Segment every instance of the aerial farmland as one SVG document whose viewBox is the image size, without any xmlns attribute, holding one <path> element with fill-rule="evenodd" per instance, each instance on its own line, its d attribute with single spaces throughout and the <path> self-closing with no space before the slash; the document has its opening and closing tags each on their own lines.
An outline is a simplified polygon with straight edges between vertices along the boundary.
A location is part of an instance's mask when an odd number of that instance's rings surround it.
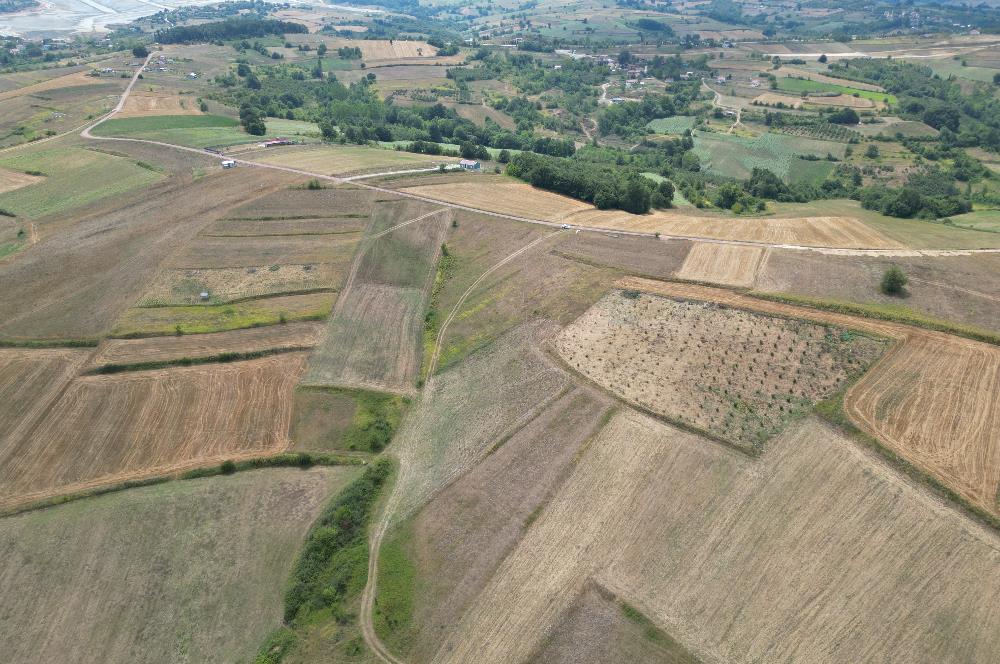
<svg viewBox="0 0 1000 664">
<path fill-rule="evenodd" d="M 1000 662 L 1000 63 L 1000 10 L 992 4 L 674 2 L 379 0 L 359 6 L 230 2 L 156 3 L 10 0 L 0 7 L 0 643 L 10 662 L 294 664 L 593 663 L 720 664 L 955 664 Z"/>
</svg>

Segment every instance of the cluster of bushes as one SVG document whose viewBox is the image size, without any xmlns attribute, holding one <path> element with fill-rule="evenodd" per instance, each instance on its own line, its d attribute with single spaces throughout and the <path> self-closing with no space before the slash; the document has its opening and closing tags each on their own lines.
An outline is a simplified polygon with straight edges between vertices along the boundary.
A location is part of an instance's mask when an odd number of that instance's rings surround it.
<svg viewBox="0 0 1000 664">
<path fill-rule="evenodd" d="M 878 211 L 885 215 L 904 218 L 918 217 L 925 218 L 938 218 L 965 213 L 972 209 L 969 200 L 956 196 L 936 196 L 926 195 L 911 186 L 906 186 L 901 188 L 869 187 L 862 189 L 860 193 L 860 201 L 864 208 Z"/>
<path fill-rule="evenodd" d="M 670 207 L 674 192 L 673 187 L 668 180 L 657 184 L 633 171 L 624 171 L 611 167 L 577 160 L 551 157 L 525 152 L 510 157 L 507 173 L 540 188 L 559 193 L 591 203 L 601 209 L 617 208 L 635 214 L 647 213 L 651 207 Z"/>
<path fill-rule="evenodd" d="M 274 35 L 308 33 L 307 27 L 298 23 L 269 19 L 239 17 L 217 22 L 175 27 L 157 31 L 154 39 L 162 44 L 207 42 Z"/>
</svg>

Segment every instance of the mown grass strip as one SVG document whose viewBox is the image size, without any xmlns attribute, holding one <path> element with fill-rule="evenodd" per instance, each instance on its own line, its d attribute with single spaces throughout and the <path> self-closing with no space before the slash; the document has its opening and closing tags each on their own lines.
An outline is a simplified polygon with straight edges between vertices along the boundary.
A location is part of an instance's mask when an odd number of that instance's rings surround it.
<svg viewBox="0 0 1000 664">
<path fill-rule="evenodd" d="M 176 473 L 153 476 L 146 478 L 125 481 L 76 492 L 59 495 L 0 511 L 0 518 L 51 507 L 134 488 L 149 486 L 172 481 L 196 479 L 231 474 L 242 471 L 280 467 L 298 467 L 304 469 L 317 466 L 364 465 L 366 461 L 360 457 L 344 455 L 308 453 L 283 453 L 267 457 L 258 457 L 235 461 L 225 461 L 219 464 Z"/>
<path fill-rule="evenodd" d="M 829 300 L 779 293 L 748 291 L 747 295 L 759 299 L 856 316 L 906 324 L 922 328 L 951 334 L 990 344 L 1000 345 L 1000 335 L 977 327 L 957 324 L 942 319 L 938 319 L 898 305 L 859 304 L 835 300 Z"/>
</svg>

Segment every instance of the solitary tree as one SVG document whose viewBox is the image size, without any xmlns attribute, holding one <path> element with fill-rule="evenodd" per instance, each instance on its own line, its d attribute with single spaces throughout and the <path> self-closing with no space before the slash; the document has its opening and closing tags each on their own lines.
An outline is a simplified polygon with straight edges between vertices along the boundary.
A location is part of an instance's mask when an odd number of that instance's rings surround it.
<svg viewBox="0 0 1000 664">
<path fill-rule="evenodd" d="M 900 296 L 904 293 L 904 289 L 908 282 L 908 278 L 898 266 L 894 264 L 889 267 L 884 274 L 881 283 L 881 288 L 884 293 L 894 296 Z"/>
<path fill-rule="evenodd" d="M 820 63 L 827 63 L 828 59 L 826 54 L 821 54 L 818 59 L 819 64 Z"/>
<path fill-rule="evenodd" d="M 143 45 L 136 45 L 132 50 L 133 56 L 139 58 L 146 58 L 149 54 L 148 49 Z"/>
</svg>

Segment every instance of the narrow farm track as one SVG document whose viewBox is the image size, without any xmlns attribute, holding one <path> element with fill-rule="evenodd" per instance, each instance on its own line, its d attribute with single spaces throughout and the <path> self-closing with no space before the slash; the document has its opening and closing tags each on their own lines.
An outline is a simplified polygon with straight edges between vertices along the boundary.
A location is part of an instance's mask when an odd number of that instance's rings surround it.
<svg viewBox="0 0 1000 664">
<path fill-rule="evenodd" d="M 232 161 L 243 166 L 275 170 L 338 184 L 344 184 L 377 192 L 512 221 L 558 228 L 562 226 L 561 222 L 514 215 L 438 199 L 428 196 L 361 182 L 350 177 L 340 177 L 284 166 L 263 163 L 229 156 Z M 695 240 L 714 244 L 752 246 L 810 251 L 836 250 L 840 248 L 745 240 L 729 240 L 689 235 L 643 232 L 583 225 L 574 225 L 574 229 L 585 232 L 612 233 L 622 236 L 657 238 L 664 240 Z M 115 109 L 83 129 L 79 135 L 87 139 L 105 141 L 132 142 L 195 153 L 216 159 L 220 158 L 220 154 L 206 150 L 146 139 L 94 136 L 92 130 L 118 113 L 124 105 L 141 72 L 141 68 L 134 76 Z M 899 254 L 900 249 L 868 249 L 861 248 L 851 250 L 852 255 L 891 256 Z M 907 254 L 923 256 L 948 256 L 956 254 L 956 250 L 908 249 Z M 985 253 L 1000 253 L 1000 248 L 961 250 L 962 254 Z M 389 173 L 369 174 L 364 177 L 393 174 Z M 150 55 L 146 62 L 154 56 Z"/>
<path fill-rule="evenodd" d="M 381 517 L 370 536 L 370 549 L 367 580 L 362 596 L 360 616 L 361 629 L 366 643 L 384 664 L 406 664 L 391 653 L 380 640 L 375 630 L 373 618 L 375 597 L 377 593 L 378 555 L 382 541 L 387 531 L 396 506 L 401 498 L 401 485 L 398 479 L 387 501 Z M 456 316 L 467 298 L 484 279 L 500 268 L 526 253 L 536 246 L 562 232 L 562 229 L 536 239 L 505 257 L 489 268 L 477 278 L 461 296 L 443 323 L 435 343 L 435 350 L 430 362 L 428 372 L 428 383 L 421 395 L 428 393 L 437 363 L 443 338 L 449 324 Z"/>
</svg>

